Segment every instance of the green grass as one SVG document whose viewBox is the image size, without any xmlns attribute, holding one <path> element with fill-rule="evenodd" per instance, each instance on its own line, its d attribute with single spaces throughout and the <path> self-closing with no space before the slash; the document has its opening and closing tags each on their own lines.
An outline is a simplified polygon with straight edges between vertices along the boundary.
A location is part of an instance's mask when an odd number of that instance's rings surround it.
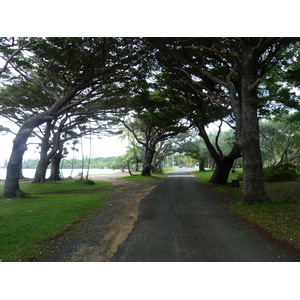
<svg viewBox="0 0 300 300">
<path fill-rule="evenodd" d="M 158 180 L 162 178 L 167 174 L 163 173 L 155 173 L 151 175 L 153 176 L 143 176 L 139 174 L 137 174 L 133 176 L 126 176 L 120 178 L 126 181 L 154 181 Z"/>
<path fill-rule="evenodd" d="M 300 235 L 299 231 L 300 225 L 300 200 L 299 196 L 300 184 L 300 175 L 297 181 L 283 182 L 266 182 L 266 189 L 273 202 L 272 204 L 255 203 L 250 205 L 243 203 L 242 184 L 242 180 L 240 183 L 242 188 L 233 188 L 229 186 L 220 186 L 207 183 L 213 171 L 206 171 L 204 172 L 193 172 L 199 177 L 201 182 L 205 183 L 216 193 L 222 197 L 232 210 L 272 236 L 280 240 L 287 242 L 300 250 Z M 230 175 L 228 182 L 236 178 L 241 172 L 239 169 L 236 173 Z"/>
<path fill-rule="evenodd" d="M 94 185 L 84 184 L 84 182 L 77 180 L 69 180 L 65 181 L 60 181 L 52 182 L 41 184 L 33 184 L 30 182 L 25 182 L 21 183 L 21 188 L 24 192 L 32 194 L 47 193 L 55 193 L 65 191 L 83 191 L 95 189 L 105 189 L 110 187 L 111 185 L 109 183 L 105 182 L 96 181 Z M 2 193 L 1 186 L 0 187 L 0 194 Z"/>
<path fill-rule="evenodd" d="M 213 171 L 211 170 L 207 170 L 205 171 L 194 171 L 193 173 L 198 176 L 201 181 L 201 182 L 206 183 L 209 181 L 213 173 Z M 232 182 L 230 181 L 235 180 L 239 177 L 238 176 L 242 174 L 242 169 L 237 169 L 236 168 L 235 173 L 230 173 L 228 180 L 228 182 Z"/>
<path fill-rule="evenodd" d="M 81 182 L 67 181 L 62 182 L 39 184 L 33 184 L 26 182 L 20 184 L 22 190 L 33 195 L 38 195 L 38 198 L 19 198 L 7 199 L 0 196 L 0 259 L 3 261 L 19 261 L 45 254 L 47 250 L 46 244 L 41 241 L 61 233 L 73 223 L 81 219 L 102 205 L 107 202 L 106 197 L 111 192 L 111 185 L 108 183 L 98 182 L 94 185 L 87 185 Z M 95 193 L 85 193 L 90 189 L 100 189 Z M 0 194 L 3 194 L 3 184 L 0 188 Z M 43 192 L 48 194 L 39 194 Z M 72 191 L 78 191 L 73 193 Z"/>
</svg>

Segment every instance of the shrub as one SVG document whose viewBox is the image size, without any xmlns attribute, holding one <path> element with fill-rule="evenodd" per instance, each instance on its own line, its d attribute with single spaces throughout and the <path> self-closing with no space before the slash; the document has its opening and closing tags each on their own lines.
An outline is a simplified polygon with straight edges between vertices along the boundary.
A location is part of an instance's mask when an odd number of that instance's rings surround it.
<svg viewBox="0 0 300 300">
<path fill-rule="evenodd" d="M 264 172 L 265 180 L 269 182 L 278 181 L 291 181 L 296 179 L 298 175 L 297 176 L 296 168 L 297 167 L 292 164 L 287 162 L 283 162 L 283 163 L 274 164 L 274 165 L 264 168 Z"/>
</svg>

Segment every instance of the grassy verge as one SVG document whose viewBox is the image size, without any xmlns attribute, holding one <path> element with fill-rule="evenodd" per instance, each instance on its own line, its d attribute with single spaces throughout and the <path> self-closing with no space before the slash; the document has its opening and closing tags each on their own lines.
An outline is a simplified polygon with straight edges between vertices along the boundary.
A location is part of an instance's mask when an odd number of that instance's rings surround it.
<svg viewBox="0 0 300 300">
<path fill-rule="evenodd" d="M 165 173 L 155 173 L 151 175 L 153 176 L 143 176 L 139 174 L 135 174 L 134 176 L 126 176 L 120 178 L 126 181 L 154 181 L 158 180 L 162 178 L 167 174 Z"/>
<path fill-rule="evenodd" d="M 300 249 L 300 236 L 299 232 L 300 224 L 300 200 L 299 198 L 300 176 L 297 181 L 285 182 L 266 182 L 266 188 L 268 193 L 273 200 L 273 204 L 267 204 L 257 203 L 250 205 L 244 204 L 241 188 L 233 188 L 230 186 L 218 186 L 207 183 L 212 174 L 212 171 L 206 171 L 204 172 L 195 172 L 202 182 L 208 184 L 211 189 L 220 196 L 222 197 L 232 210 L 265 232 L 278 239 L 289 243 L 299 249 Z M 237 171 L 236 173 L 230 175 L 229 182 L 237 177 L 241 171 Z"/>
<path fill-rule="evenodd" d="M 7 199 L 0 196 L 0 259 L 3 261 L 16 261 L 25 260 L 30 257 L 36 257 L 47 252 L 46 244 L 41 241 L 64 232 L 73 223 L 83 218 L 89 213 L 106 203 L 106 196 L 111 192 L 111 184 L 97 181 L 95 185 L 87 185 L 81 182 L 69 181 L 62 181 L 62 182 L 39 184 L 33 184 L 26 182 L 20 184 L 22 190 L 33 195 L 37 195 L 39 198 L 21 198 Z M 0 194 L 3 194 L 3 186 L 0 186 Z M 89 192 L 95 190 L 93 194 Z"/>
</svg>

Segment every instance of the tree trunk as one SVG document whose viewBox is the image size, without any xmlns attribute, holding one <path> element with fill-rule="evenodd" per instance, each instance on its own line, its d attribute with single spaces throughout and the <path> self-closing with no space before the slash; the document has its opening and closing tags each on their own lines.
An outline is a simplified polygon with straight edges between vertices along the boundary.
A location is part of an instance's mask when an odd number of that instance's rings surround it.
<svg viewBox="0 0 300 300">
<path fill-rule="evenodd" d="M 242 46 L 242 60 L 241 83 L 241 91 L 240 114 L 236 119 L 240 119 L 241 122 L 237 125 L 239 138 L 237 140 L 243 156 L 243 185 L 244 201 L 247 203 L 262 202 L 269 203 L 271 200 L 267 193 L 265 188 L 264 177 L 261 153 L 259 141 L 259 126 L 257 114 L 257 105 L 258 101 L 256 89 L 253 83 L 257 82 L 257 73 L 258 57 L 256 57 L 253 44 L 244 42 Z"/>
<path fill-rule="evenodd" d="M 143 169 L 141 175 L 144 176 L 151 176 L 151 166 L 149 165 L 145 165 L 144 167 L 143 165 Z"/>
<path fill-rule="evenodd" d="M 135 171 L 137 171 L 138 173 L 139 169 L 139 160 L 136 154 L 134 154 L 135 169 Z"/>
<path fill-rule="evenodd" d="M 49 166 L 51 157 L 48 156 L 47 153 L 50 147 L 49 140 L 50 139 L 51 121 L 48 121 L 46 127 L 43 139 L 42 140 L 40 158 L 32 183 L 42 183 L 46 181 L 46 174 L 48 166 Z"/>
<path fill-rule="evenodd" d="M 13 146 L 12 151 L 7 167 L 7 173 L 5 183 L 3 196 L 7 198 L 23 197 L 27 195 L 20 190 L 19 182 L 20 172 L 22 168 L 22 163 L 24 152 L 28 149 L 26 144 L 29 137 L 32 132 L 34 126 L 26 121 L 21 127 L 14 140 L 13 141 Z"/>
<path fill-rule="evenodd" d="M 23 155 L 24 153 L 27 149 L 26 143 L 23 139 L 19 139 L 18 136 L 14 139 L 13 146 L 13 147 L 9 162 L 7 168 L 7 172 L 3 196 L 7 198 L 18 197 L 23 197 L 23 194 L 21 190 L 20 191 L 19 182 L 20 172 L 22 164 Z"/>
<path fill-rule="evenodd" d="M 46 182 L 46 174 L 48 166 L 49 166 L 50 162 L 47 158 L 48 157 L 42 157 L 44 158 L 40 158 L 38 165 L 36 169 L 34 177 L 32 181 L 32 183 L 42 183 Z"/>
<path fill-rule="evenodd" d="M 204 168 L 205 164 L 205 159 L 199 159 L 199 171 L 205 171 L 205 166 Z"/>
<path fill-rule="evenodd" d="M 212 176 L 209 181 L 210 183 L 219 184 L 227 184 L 228 178 L 234 162 L 236 158 L 232 158 L 224 157 L 224 158 L 217 162 L 216 163 L 216 167 Z"/>
<path fill-rule="evenodd" d="M 218 184 L 225 184 L 227 183 L 230 171 L 236 158 L 241 157 L 241 153 L 239 148 L 237 144 L 235 143 L 232 148 L 229 154 L 224 156 L 220 153 L 218 153 L 210 141 L 207 135 L 204 124 L 200 120 L 196 123 L 199 130 L 199 134 L 203 139 L 210 154 L 214 162 L 215 167 L 214 172 L 210 180 L 211 183 Z"/>
<path fill-rule="evenodd" d="M 154 152 L 152 161 L 151 165 L 151 169 L 153 173 L 157 173 L 158 171 L 157 156 L 157 152 L 158 151 Z"/>
<path fill-rule="evenodd" d="M 60 163 L 62 159 L 63 156 L 60 150 L 59 152 L 55 153 L 51 159 L 51 173 L 49 178 L 48 181 L 59 181 L 61 180 L 60 167 Z"/>
<path fill-rule="evenodd" d="M 19 179 L 25 179 L 25 176 L 23 174 L 23 170 L 22 163 L 20 167 L 20 172 Z"/>
<path fill-rule="evenodd" d="M 153 168 L 152 165 L 153 158 L 155 151 L 156 150 L 145 148 L 144 160 L 142 173 L 140 174 L 143 176 L 151 176 L 151 172 Z"/>
</svg>

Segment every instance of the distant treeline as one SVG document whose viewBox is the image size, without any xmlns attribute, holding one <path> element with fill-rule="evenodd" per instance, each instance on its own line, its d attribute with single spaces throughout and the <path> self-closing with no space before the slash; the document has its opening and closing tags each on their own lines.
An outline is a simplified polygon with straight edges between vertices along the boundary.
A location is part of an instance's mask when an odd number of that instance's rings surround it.
<svg viewBox="0 0 300 300">
<path fill-rule="evenodd" d="M 111 157 L 103 157 L 91 158 L 90 161 L 90 168 L 93 169 L 102 169 L 106 168 L 108 169 L 112 169 L 112 167 L 116 158 L 115 156 Z M 72 164 L 74 169 L 81 169 L 82 167 L 82 160 L 78 159 L 74 160 L 70 159 L 63 159 L 61 163 L 61 168 L 68 169 L 72 169 Z M 39 159 L 29 159 L 23 161 L 23 168 L 34 169 L 38 166 Z M 83 159 L 83 167 L 84 169 L 88 168 L 88 158 Z"/>
</svg>

